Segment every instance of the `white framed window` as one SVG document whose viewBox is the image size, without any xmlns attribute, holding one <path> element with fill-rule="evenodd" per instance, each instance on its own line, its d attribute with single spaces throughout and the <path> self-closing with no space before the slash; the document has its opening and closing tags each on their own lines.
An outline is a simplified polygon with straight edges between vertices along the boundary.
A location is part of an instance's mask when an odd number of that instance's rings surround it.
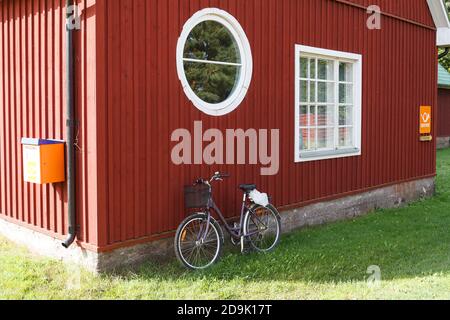
<svg viewBox="0 0 450 320">
<path fill-rule="evenodd" d="M 296 162 L 312 161 L 361 155 L 361 128 L 362 86 L 362 55 L 299 45 L 296 45 L 295 50 L 295 158 Z"/>
<path fill-rule="evenodd" d="M 250 45 L 244 30 L 236 19 L 225 11 L 215 8 L 206 8 L 193 15 L 185 24 L 177 45 L 177 72 L 183 88 L 186 95 L 197 108 L 208 115 L 220 116 L 230 113 L 238 107 L 245 97 L 251 82 L 253 63 Z"/>
</svg>

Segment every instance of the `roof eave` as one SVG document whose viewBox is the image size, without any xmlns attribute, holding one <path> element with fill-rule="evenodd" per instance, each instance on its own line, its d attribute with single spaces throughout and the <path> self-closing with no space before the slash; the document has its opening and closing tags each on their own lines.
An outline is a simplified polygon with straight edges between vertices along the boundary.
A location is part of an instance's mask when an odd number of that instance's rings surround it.
<svg viewBox="0 0 450 320">
<path fill-rule="evenodd" d="M 450 47 L 450 22 L 449 22 L 447 10 L 442 0 L 427 0 L 434 22 L 437 29 L 437 47 Z"/>
<path fill-rule="evenodd" d="M 438 28 L 437 31 L 437 46 L 440 47 L 450 47 L 450 28 Z"/>
</svg>

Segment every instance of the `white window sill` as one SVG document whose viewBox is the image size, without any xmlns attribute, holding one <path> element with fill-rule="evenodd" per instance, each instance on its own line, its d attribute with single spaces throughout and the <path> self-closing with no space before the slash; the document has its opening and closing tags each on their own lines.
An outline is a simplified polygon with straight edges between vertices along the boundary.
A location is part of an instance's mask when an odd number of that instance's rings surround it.
<svg viewBox="0 0 450 320">
<path fill-rule="evenodd" d="M 325 151 L 310 152 L 306 152 L 300 153 L 300 157 L 297 160 L 298 163 L 324 160 L 341 158 L 350 157 L 361 156 L 361 150 L 356 148 L 351 148 L 349 149 L 344 149 Z"/>
</svg>

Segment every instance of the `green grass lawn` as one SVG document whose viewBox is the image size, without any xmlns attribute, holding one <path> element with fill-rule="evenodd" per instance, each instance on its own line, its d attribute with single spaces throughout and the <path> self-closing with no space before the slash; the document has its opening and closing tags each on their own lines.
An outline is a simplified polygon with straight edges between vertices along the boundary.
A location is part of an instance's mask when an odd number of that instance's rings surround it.
<svg viewBox="0 0 450 320">
<path fill-rule="evenodd" d="M 96 276 L 82 271 L 80 276 L 70 277 L 74 270 L 68 269 L 61 263 L 32 256 L 25 250 L 0 239 L 0 299 L 167 299 L 450 299 L 450 150 L 438 152 L 438 184 L 437 195 L 433 199 L 420 201 L 407 207 L 393 210 L 382 210 L 359 219 L 299 231 L 283 237 L 280 247 L 270 255 L 251 254 L 243 256 L 232 250 L 226 252 L 222 262 L 206 271 L 194 273 L 186 271 L 175 262 L 160 266 L 148 264 L 136 272 L 119 275 Z M 368 286 L 367 281 L 367 268 L 374 265 L 381 269 L 382 282 L 377 286 Z"/>
</svg>

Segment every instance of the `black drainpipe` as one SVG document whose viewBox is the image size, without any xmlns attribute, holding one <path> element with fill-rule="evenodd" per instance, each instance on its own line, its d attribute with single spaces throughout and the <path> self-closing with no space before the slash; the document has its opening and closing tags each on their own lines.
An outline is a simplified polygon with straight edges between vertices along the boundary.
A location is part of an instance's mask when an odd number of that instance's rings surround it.
<svg viewBox="0 0 450 320">
<path fill-rule="evenodd" d="M 446 47 L 444 52 L 439 55 L 438 58 L 439 60 L 443 58 L 444 57 L 449 53 L 450 49 L 449 47 Z"/>
<path fill-rule="evenodd" d="M 66 19 L 66 54 L 67 60 L 66 69 L 67 85 L 66 90 L 67 96 L 66 121 L 67 131 L 66 135 L 67 151 L 67 182 L 68 204 L 68 237 L 62 244 L 63 247 L 68 248 L 72 245 L 75 240 L 77 232 L 76 221 L 76 210 L 75 187 L 75 152 L 74 131 L 75 127 L 74 110 L 74 73 L 73 50 L 73 27 L 68 24 L 73 13 L 69 14 L 69 7 L 73 5 L 73 0 L 66 0 L 66 10 L 67 14 Z"/>
</svg>

